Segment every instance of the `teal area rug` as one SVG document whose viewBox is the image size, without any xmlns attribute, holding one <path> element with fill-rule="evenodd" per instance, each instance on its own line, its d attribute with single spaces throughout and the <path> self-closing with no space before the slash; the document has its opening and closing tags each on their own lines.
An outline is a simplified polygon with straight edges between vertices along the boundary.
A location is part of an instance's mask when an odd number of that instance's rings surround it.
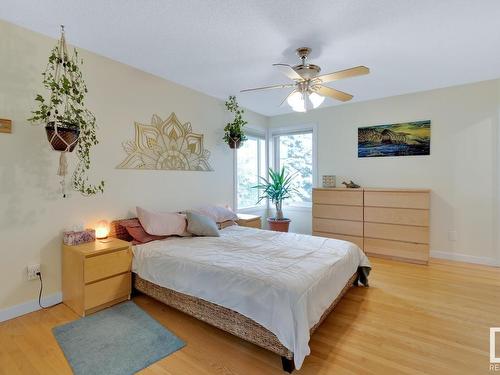
<svg viewBox="0 0 500 375">
<path fill-rule="evenodd" d="M 169 355 L 185 346 L 184 342 L 168 331 L 133 302 L 128 301 L 70 323 L 53 328 L 53 332 L 69 363 L 75 375 L 123 375 L 132 374 Z"/>
</svg>

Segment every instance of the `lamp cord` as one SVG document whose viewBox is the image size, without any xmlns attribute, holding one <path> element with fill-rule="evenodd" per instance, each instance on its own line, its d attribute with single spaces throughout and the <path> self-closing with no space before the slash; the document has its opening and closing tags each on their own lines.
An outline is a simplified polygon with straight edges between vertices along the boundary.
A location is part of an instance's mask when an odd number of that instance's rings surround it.
<svg viewBox="0 0 500 375">
<path fill-rule="evenodd" d="M 41 309 L 46 309 L 54 306 L 58 303 L 51 305 L 47 306 L 43 306 L 41 303 L 41 299 L 43 290 L 43 281 L 42 277 L 41 272 L 37 272 L 36 274 L 39 278 L 40 282 L 40 288 L 39 292 L 38 303 Z"/>
</svg>

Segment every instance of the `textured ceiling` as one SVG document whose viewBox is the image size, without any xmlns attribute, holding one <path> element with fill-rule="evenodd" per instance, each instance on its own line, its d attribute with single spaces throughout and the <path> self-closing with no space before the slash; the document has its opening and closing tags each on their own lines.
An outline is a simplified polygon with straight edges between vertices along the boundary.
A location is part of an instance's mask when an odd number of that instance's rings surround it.
<svg viewBox="0 0 500 375">
<path fill-rule="evenodd" d="M 371 74 L 334 83 L 328 85 L 355 95 L 353 101 L 367 100 L 500 77 L 500 0 L 331 0 L 321 1 L 271 0 L 136 0 L 80 0 L 0 0 L 0 18 L 50 36 L 57 38 L 60 24 L 65 24 L 70 43 L 222 99 L 236 93 L 242 105 L 257 112 L 268 115 L 290 112 L 289 106 L 277 107 L 288 91 L 284 89 L 268 92 L 238 94 L 240 89 L 271 84 L 287 83 L 287 79 L 270 65 L 279 62 L 294 64 L 298 61 L 294 53 L 295 47 L 308 46 L 313 48 L 311 62 L 320 65 L 324 73 L 360 65 L 371 67 Z M 339 104 L 327 98 L 322 106 Z"/>
</svg>

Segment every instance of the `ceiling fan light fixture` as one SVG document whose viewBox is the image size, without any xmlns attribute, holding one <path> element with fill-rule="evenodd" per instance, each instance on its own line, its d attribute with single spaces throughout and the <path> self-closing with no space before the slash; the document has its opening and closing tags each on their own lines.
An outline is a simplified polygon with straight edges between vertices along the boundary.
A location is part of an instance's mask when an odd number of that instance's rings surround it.
<svg viewBox="0 0 500 375">
<path fill-rule="evenodd" d="M 306 104 L 305 100 L 304 95 L 302 92 L 296 91 L 288 97 L 287 102 L 289 104 L 293 111 L 298 112 L 306 112 Z"/>
<path fill-rule="evenodd" d="M 307 112 L 307 110 L 306 101 L 304 100 L 302 94 L 301 96 L 302 98 L 296 102 L 294 102 L 291 106 L 292 110 L 296 112 Z"/>
<path fill-rule="evenodd" d="M 351 100 L 354 96 L 323 84 L 370 73 L 370 69 L 365 66 L 358 66 L 326 74 L 319 75 L 322 69 L 318 66 L 310 63 L 305 62 L 312 50 L 307 47 L 301 47 L 296 50 L 301 62 L 300 64 L 294 66 L 283 63 L 277 63 L 272 65 L 276 67 L 290 79 L 294 83 L 272 85 L 250 89 L 241 90 L 241 92 L 257 91 L 263 90 L 287 88 L 294 88 L 292 92 L 281 101 L 280 106 L 287 102 L 294 112 L 306 112 L 309 110 L 318 108 L 324 101 L 326 97 L 343 102 Z"/>
<path fill-rule="evenodd" d="M 303 102 L 297 105 L 293 106 L 292 105 L 292 110 L 296 112 L 307 112 L 304 100 Z"/>
<path fill-rule="evenodd" d="M 287 99 L 287 102 L 292 108 L 296 106 L 300 106 L 303 102 L 304 100 L 302 92 L 296 91 L 290 95 Z"/>
<path fill-rule="evenodd" d="M 312 104 L 314 109 L 320 106 L 323 102 L 325 98 L 322 96 L 314 92 L 313 92 L 309 94 L 309 99 Z"/>
</svg>

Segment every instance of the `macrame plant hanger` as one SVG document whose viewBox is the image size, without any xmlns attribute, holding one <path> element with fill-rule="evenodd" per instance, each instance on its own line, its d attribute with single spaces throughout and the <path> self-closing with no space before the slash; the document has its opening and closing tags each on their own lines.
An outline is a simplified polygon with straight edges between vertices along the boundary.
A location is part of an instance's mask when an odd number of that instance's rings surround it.
<svg viewBox="0 0 500 375">
<path fill-rule="evenodd" d="M 50 113 L 49 122 L 54 122 L 54 133 L 49 141 L 53 150 L 60 152 L 59 165 L 57 175 L 61 177 L 61 192 L 64 198 L 66 197 L 66 177 L 68 170 L 68 164 L 66 156 L 66 152 L 71 152 L 72 147 L 79 141 L 77 137 L 73 142 L 68 143 L 63 136 L 60 135 L 58 129 L 58 121 L 54 110 Z M 61 74 L 61 68 L 66 76 L 67 73 L 71 77 L 71 81 L 73 81 L 73 75 L 71 71 L 68 72 L 64 63 L 68 58 L 67 46 L 66 46 L 64 25 L 61 25 L 61 38 L 60 38 L 57 52 L 58 62 L 55 69 L 54 76 L 54 81 L 60 84 Z M 53 142 L 56 138 L 66 146 L 64 150 L 61 151 L 54 149 Z M 64 95 L 64 112 L 66 112 L 68 108 L 68 102 L 67 95 Z M 52 102 L 52 95 L 51 100 Z"/>
</svg>

